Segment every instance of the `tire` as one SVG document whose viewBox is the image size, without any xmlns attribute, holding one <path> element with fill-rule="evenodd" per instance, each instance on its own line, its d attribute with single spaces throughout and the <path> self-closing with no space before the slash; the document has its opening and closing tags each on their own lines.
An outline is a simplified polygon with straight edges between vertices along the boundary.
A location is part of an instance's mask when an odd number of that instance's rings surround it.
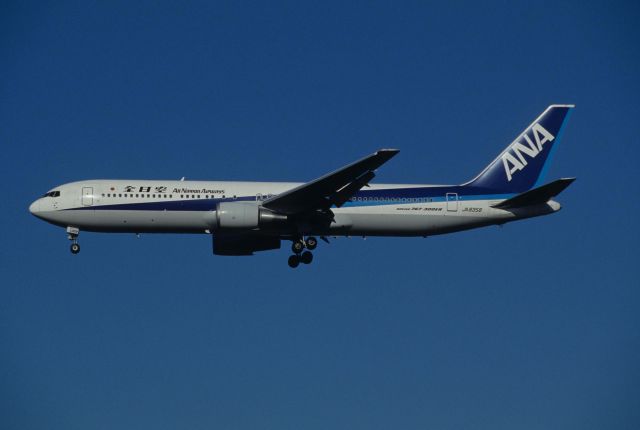
<svg viewBox="0 0 640 430">
<path fill-rule="evenodd" d="M 300 254 L 304 249 L 304 243 L 301 241 L 294 241 L 292 244 L 291 248 L 293 253 L 298 254 Z"/>
<path fill-rule="evenodd" d="M 72 254 L 78 254 L 80 252 L 80 248 L 79 244 L 75 243 L 72 243 L 70 249 Z"/>
<path fill-rule="evenodd" d="M 317 239 L 314 237 L 308 237 L 306 241 L 306 248 L 309 250 L 313 250 L 317 247 L 318 243 Z"/>
<path fill-rule="evenodd" d="M 298 266 L 300 263 L 300 258 L 297 254 L 295 255 L 291 255 L 288 260 L 288 263 L 289 267 L 294 268 L 298 267 Z"/>
<path fill-rule="evenodd" d="M 313 255 L 311 252 L 307 251 L 305 251 L 305 252 L 301 254 L 300 259 L 301 262 L 305 264 L 310 264 L 313 260 Z"/>
</svg>

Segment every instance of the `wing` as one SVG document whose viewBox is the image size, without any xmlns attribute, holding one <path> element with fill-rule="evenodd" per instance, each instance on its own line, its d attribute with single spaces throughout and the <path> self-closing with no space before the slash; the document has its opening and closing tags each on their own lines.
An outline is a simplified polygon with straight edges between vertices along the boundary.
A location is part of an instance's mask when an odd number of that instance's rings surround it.
<svg viewBox="0 0 640 430">
<path fill-rule="evenodd" d="M 397 154 L 400 150 L 392 149 L 381 149 L 373 154 L 326 175 L 266 200 L 263 204 L 265 208 L 289 215 L 301 213 L 317 209 L 327 209 L 334 205 L 340 207 L 354 194 L 375 177 L 374 171 L 383 164 Z"/>
</svg>

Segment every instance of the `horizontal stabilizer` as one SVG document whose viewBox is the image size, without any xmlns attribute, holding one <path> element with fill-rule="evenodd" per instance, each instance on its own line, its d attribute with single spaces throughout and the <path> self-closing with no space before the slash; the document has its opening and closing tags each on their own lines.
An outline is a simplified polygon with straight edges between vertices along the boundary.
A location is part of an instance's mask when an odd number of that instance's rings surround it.
<svg viewBox="0 0 640 430">
<path fill-rule="evenodd" d="M 526 206 L 545 203 L 559 194 L 571 184 L 576 178 L 563 178 L 552 182 L 517 195 L 492 206 L 492 207 L 500 209 L 506 209 Z"/>
</svg>

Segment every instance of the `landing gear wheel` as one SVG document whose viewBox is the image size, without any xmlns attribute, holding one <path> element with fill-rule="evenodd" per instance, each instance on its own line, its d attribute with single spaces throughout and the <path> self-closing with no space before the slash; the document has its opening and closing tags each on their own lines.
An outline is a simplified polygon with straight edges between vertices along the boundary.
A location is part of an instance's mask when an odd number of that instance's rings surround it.
<svg viewBox="0 0 640 430">
<path fill-rule="evenodd" d="M 304 244 L 302 241 L 298 240 L 297 241 L 293 241 L 291 248 L 293 253 L 298 254 L 300 254 L 304 249 Z"/>
<path fill-rule="evenodd" d="M 295 255 L 291 255 L 288 260 L 288 263 L 289 267 L 294 268 L 298 267 L 298 266 L 300 263 L 300 256 L 296 254 Z"/>
<path fill-rule="evenodd" d="M 77 239 L 80 231 L 79 228 L 71 226 L 67 226 L 66 230 L 68 239 L 71 241 L 71 245 L 70 250 L 72 254 L 78 254 L 80 251 L 80 247 L 78 243 L 77 244 Z"/>
<path fill-rule="evenodd" d="M 318 242 L 316 238 L 311 236 L 306 239 L 306 248 L 309 250 L 314 250 L 317 246 Z"/>
<path fill-rule="evenodd" d="M 311 263 L 313 259 L 313 254 L 307 250 L 300 255 L 300 261 L 305 264 L 309 264 Z"/>
</svg>

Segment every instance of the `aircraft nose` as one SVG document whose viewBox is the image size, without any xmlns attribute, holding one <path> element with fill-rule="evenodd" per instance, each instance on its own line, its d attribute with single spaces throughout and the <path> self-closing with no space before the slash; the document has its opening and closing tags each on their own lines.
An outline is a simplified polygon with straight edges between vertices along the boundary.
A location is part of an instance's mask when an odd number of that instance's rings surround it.
<svg viewBox="0 0 640 430">
<path fill-rule="evenodd" d="M 35 201 L 29 206 L 29 210 L 31 214 L 35 215 L 39 212 L 40 208 L 40 199 L 39 199 Z"/>
</svg>

